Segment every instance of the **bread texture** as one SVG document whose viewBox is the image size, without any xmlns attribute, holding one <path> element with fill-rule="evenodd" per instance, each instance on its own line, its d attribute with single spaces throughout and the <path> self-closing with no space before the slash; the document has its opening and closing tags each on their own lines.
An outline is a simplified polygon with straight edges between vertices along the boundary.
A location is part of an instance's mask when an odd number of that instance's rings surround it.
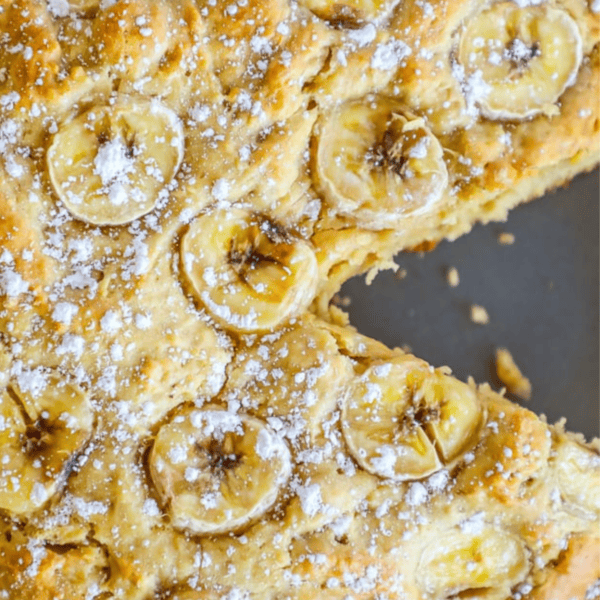
<svg viewBox="0 0 600 600">
<path fill-rule="evenodd" d="M 458 382 L 449 370 L 360 335 L 330 300 L 349 276 L 390 267 L 395 253 L 455 239 L 479 223 L 504 219 L 509 210 L 594 167 L 600 160 L 600 9 L 597 0 L 526 2 L 347 0 L 237 0 L 21 0 L 0 2 L 0 598 L 15 600 L 395 599 L 402 600 L 591 600 L 600 597 L 600 443 L 565 431 L 563 422 L 552 425 L 481 384 Z"/>
</svg>

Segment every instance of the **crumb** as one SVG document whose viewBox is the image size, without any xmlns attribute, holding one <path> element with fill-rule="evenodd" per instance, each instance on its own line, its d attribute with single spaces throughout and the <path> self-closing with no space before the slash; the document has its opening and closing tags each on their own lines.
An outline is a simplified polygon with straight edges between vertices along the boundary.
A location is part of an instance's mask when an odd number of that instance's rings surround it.
<svg viewBox="0 0 600 600">
<path fill-rule="evenodd" d="M 477 324 L 484 325 L 489 323 L 489 316 L 485 308 L 479 305 L 473 304 L 471 306 L 470 317 L 472 322 Z"/>
<path fill-rule="evenodd" d="M 342 327 L 349 326 L 349 315 L 340 308 L 333 303 L 329 304 L 329 317 L 332 323 Z"/>
<path fill-rule="evenodd" d="M 515 363 L 511 353 L 505 348 L 498 348 L 496 351 L 496 369 L 498 377 L 511 393 L 525 400 L 530 399 L 532 390 L 530 380 L 523 375 L 519 368 Z"/>
<path fill-rule="evenodd" d="M 389 269 L 396 271 L 398 267 L 396 263 L 391 260 L 387 260 L 379 259 L 383 262 L 377 266 L 370 268 L 365 277 L 365 281 L 366 285 L 371 285 L 371 284 L 379 272 Z"/>
<path fill-rule="evenodd" d="M 341 296 L 337 294 L 335 294 L 332 299 L 332 302 L 336 305 L 345 308 L 351 305 L 351 298 L 348 296 Z"/>
<path fill-rule="evenodd" d="M 514 234 L 507 232 L 503 232 L 498 235 L 498 243 L 502 245 L 511 245 L 515 242 L 515 238 Z"/>
<path fill-rule="evenodd" d="M 412 348 L 411 346 L 407 344 L 403 344 L 400 348 L 403 352 L 408 354 L 412 353 Z"/>
<path fill-rule="evenodd" d="M 407 269 L 403 268 L 399 268 L 396 273 L 395 275 L 396 279 L 401 280 L 405 279 L 408 273 Z"/>
<path fill-rule="evenodd" d="M 454 267 L 450 267 L 446 274 L 446 279 L 449 286 L 453 288 L 459 286 L 460 280 L 458 270 Z"/>
<path fill-rule="evenodd" d="M 421 258 L 426 253 L 431 251 L 436 248 L 439 242 L 433 241 L 428 241 L 426 240 L 417 245 L 410 248 L 406 248 L 405 251 L 412 253 L 417 253 L 421 255 Z"/>
</svg>

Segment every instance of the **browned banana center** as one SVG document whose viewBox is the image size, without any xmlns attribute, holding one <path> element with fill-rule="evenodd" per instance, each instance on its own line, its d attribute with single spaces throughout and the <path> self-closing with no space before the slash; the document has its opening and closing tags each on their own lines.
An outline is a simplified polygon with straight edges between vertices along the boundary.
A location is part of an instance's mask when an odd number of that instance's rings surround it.
<svg viewBox="0 0 600 600">
<path fill-rule="evenodd" d="M 384 169 L 393 173 L 402 179 L 406 178 L 406 165 L 408 161 L 406 154 L 406 135 L 401 129 L 401 124 L 397 119 L 393 119 L 384 133 L 381 142 L 368 151 L 366 156 L 366 160 L 375 167 Z"/>
<path fill-rule="evenodd" d="M 253 231 L 240 240 L 232 240 L 228 257 L 229 262 L 243 280 L 245 271 L 255 269 L 262 261 L 276 262 L 273 258 L 258 251 L 257 237 Z"/>
<path fill-rule="evenodd" d="M 415 422 L 422 426 L 426 425 L 427 423 L 434 422 L 440 419 L 441 415 L 440 407 L 436 406 L 428 406 L 423 403 L 421 403 L 413 408 L 413 418 Z"/>
<path fill-rule="evenodd" d="M 282 244 L 287 245 L 292 245 L 292 239 L 287 230 L 279 224 L 269 219 L 264 219 L 260 224 L 260 231 L 268 238 L 271 243 L 278 245 Z"/>
<path fill-rule="evenodd" d="M 504 55 L 507 60 L 509 60 L 513 69 L 520 73 L 524 72 L 528 67 L 530 61 L 541 54 L 540 44 L 536 41 L 532 45 L 528 45 L 519 38 L 514 38 L 507 46 L 504 51 Z"/>
<path fill-rule="evenodd" d="M 234 268 L 241 280 L 247 283 L 248 273 L 260 267 L 264 267 L 269 264 L 277 266 L 287 271 L 286 264 L 294 249 L 291 238 L 285 229 L 270 220 L 265 220 L 258 224 L 254 224 L 244 231 L 242 236 L 232 239 L 228 255 L 229 264 Z"/>
<path fill-rule="evenodd" d="M 401 139 L 393 132 L 388 130 L 384 135 L 383 144 L 387 168 L 403 179 L 404 175 L 404 167 L 408 159 L 407 158 L 404 153 L 404 146 Z"/>
<path fill-rule="evenodd" d="M 375 167 L 391 171 L 401 178 L 405 176 L 404 169 L 405 165 L 408 159 L 402 154 L 402 144 L 396 142 L 390 141 L 392 134 L 386 132 L 382 143 L 376 146 L 369 151 L 366 156 L 367 161 Z"/>
<path fill-rule="evenodd" d="M 38 458 L 45 454 L 52 445 L 53 438 L 58 428 L 42 416 L 33 423 L 28 424 L 25 432 L 22 436 L 21 442 L 27 456 L 32 459 Z"/>
<path fill-rule="evenodd" d="M 232 452 L 233 442 L 230 436 L 226 436 L 222 441 L 212 437 L 207 444 L 196 443 L 196 448 L 201 455 L 206 460 L 206 464 L 212 475 L 222 478 L 226 472 L 234 468 L 239 465 L 242 459 L 241 455 Z"/>
<path fill-rule="evenodd" d="M 427 405 L 422 401 L 417 404 L 411 404 L 402 414 L 395 418 L 396 425 L 394 433 L 394 442 L 401 442 L 406 435 L 414 433 L 417 428 L 426 428 L 428 423 L 434 422 L 440 419 L 441 413 L 439 407 Z"/>
</svg>

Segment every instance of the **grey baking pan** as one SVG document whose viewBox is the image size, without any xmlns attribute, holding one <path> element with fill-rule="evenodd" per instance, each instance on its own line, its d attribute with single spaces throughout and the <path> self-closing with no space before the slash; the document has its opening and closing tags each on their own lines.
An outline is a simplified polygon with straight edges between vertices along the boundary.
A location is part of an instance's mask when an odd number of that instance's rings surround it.
<svg viewBox="0 0 600 600">
<path fill-rule="evenodd" d="M 467 235 L 452 243 L 444 242 L 427 255 L 402 253 L 394 259 L 403 270 L 404 279 L 389 271 L 378 274 L 371 286 L 366 286 L 363 278 L 356 278 L 346 283 L 340 294 L 351 302 L 346 308 L 354 325 L 363 333 L 392 346 L 408 345 L 416 355 L 437 366 L 448 365 L 460 380 L 472 375 L 477 382 L 489 381 L 496 390 L 502 386 L 495 376 L 494 351 L 499 346 L 508 348 L 522 371 L 532 381 L 532 398 L 522 404 L 553 422 L 565 416 L 569 430 L 582 432 L 589 439 L 599 434 L 599 211 L 599 174 L 597 170 L 577 178 L 567 187 L 558 189 L 539 199 L 514 209 L 506 222 L 477 226 Z M 470 307 L 474 304 L 483 306 L 490 317 L 487 325 L 477 325 L 470 320 Z M 450 266 L 458 269 L 460 284 L 452 289 L 448 284 L 446 274 Z M 502 232 L 512 233 L 515 239 L 513 245 L 501 245 L 497 238 Z"/>
</svg>

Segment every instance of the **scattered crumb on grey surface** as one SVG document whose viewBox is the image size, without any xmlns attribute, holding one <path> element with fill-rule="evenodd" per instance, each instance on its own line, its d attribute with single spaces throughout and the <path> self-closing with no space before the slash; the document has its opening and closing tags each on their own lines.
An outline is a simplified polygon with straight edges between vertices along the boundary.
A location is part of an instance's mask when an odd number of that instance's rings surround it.
<svg viewBox="0 0 600 600">
<path fill-rule="evenodd" d="M 525 400 L 529 400 L 531 396 L 532 388 L 530 380 L 525 377 L 515 362 L 510 352 L 505 348 L 498 348 L 496 351 L 496 369 L 499 380 L 505 385 L 509 392 Z"/>
<path fill-rule="evenodd" d="M 412 353 L 412 351 L 413 351 L 411 346 L 407 344 L 403 344 L 400 348 L 403 352 L 408 353 Z"/>
<path fill-rule="evenodd" d="M 351 305 L 351 297 L 347 296 L 341 296 L 337 294 L 335 294 L 332 299 L 332 302 L 336 305 L 345 308 Z"/>
<path fill-rule="evenodd" d="M 453 288 L 457 287 L 460 283 L 460 279 L 458 271 L 455 267 L 450 267 L 446 274 L 446 279 L 449 286 Z"/>
<path fill-rule="evenodd" d="M 503 232 L 498 235 L 498 243 L 502 245 L 510 245 L 514 244 L 515 240 L 515 238 L 514 234 L 507 232 Z"/>
<path fill-rule="evenodd" d="M 489 315 L 484 307 L 476 304 L 472 304 L 470 311 L 470 317 L 472 322 L 477 324 L 484 325 L 489 323 Z"/>
<path fill-rule="evenodd" d="M 407 269 L 403 268 L 399 268 L 396 272 L 395 275 L 396 279 L 401 280 L 405 279 L 408 273 Z"/>
</svg>

